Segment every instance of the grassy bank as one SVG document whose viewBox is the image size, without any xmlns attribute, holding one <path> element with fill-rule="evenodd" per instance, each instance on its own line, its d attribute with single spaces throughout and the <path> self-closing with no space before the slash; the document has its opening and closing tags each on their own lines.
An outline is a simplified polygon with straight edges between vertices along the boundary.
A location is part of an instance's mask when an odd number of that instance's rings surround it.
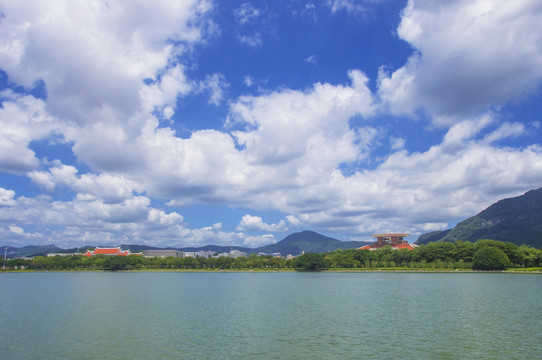
<svg viewBox="0 0 542 360">
<path fill-rule="evenodd" d="M 252 269 L 142 269 L 120 270 L 88 269 L 54 269 L 50 270 L 36 269 L 12 269 L 0 270 L 0 273 L 20 273 L 43 272 L 147 272 L 156 273 L 171 272 L 194 273 L 266 273 L 289 272 L 311 272 L 306 270 L 286 268 L 280 269 L 256 268 Z M 313 272 L 332 273 L 519 273 L 542 274 L 542 267 L 522 268 L 517 268 L 494 271 L 490 271 L 466 269 L 434 268 L 417 268 L 417 269 L 402 267 L 386 267 L 384 268 L 336 268 L 317 270 Z"/>
</svg>

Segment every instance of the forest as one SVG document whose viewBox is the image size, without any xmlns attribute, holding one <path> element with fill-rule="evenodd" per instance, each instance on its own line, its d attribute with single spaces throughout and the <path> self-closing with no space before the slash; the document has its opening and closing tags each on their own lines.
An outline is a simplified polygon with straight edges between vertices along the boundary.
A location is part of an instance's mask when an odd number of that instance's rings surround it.
<svg viewBox="0 0 542 360">
<path fill-rule="evenodd" d="M 20 270 L 57 271 L 61 270 L 84 271 L 94 270 L 101 271 L 150 270 L 237 270 L 241 271 L 254 270 L 297 270 L 312 271 L 349 269 L 370 270 L 384 269 L 389 270 L 485 270 L 528 269 L 542 267 L 542 251 L 527 245 L 518 246 L 512 243 L 485 239 L 474 242 L 433 242 L 418 247 L 413 250 L 394 250 L 389 246 L 375 251 L 354 249 L 338 250 L 321 254 L 315 253 L 307 253 L 290 260 L 278 257 L 251 255 L 247 257 L 231 258 L 226 257 L 146 258 L 140 255 L 120 256 L 98 256 L 88 257 L 79 255 L 46 257 L 40 256 L 30 259 L 8 259 L 4 262 L 6 270 Z"/>
</svg>

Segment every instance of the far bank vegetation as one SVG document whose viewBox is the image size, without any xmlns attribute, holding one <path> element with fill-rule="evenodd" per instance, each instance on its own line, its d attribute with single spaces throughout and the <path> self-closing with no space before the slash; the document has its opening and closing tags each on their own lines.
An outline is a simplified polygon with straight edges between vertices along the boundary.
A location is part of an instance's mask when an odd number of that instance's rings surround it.
<svg viewBox="0 0 542 360">
<path fill-rule="evenodd" d="M 542 251 L 526 245 L 518 246 L 512 243 L 492 240 L 479 240 L 475 243 L 458 241 L 454 243 L 450 242 L 434 242 L 420 246 L 413 250 L 396 250 L 386 247 L 375 251 L 354 249 L 338 250 L 321 254 L 308 253 L 289 260 L 278 257 L 253 255 L 233 259 L 225 257 L 213 258 L 194 257 L 180 258 L 147 258 L 135 255 L 127 256 L 98 256 L 88 257 L 76 255 L 72 256 L 36 257 L 30 260 L 18 259 L 7 259 L 5 269 L 51 270 L 98 270 L 115 271 L 138 270 L 241 270 L 342 270 L 378 270 L 500 270 L 509 269 L 524 270 L 542 267 Z"/>
</svg>

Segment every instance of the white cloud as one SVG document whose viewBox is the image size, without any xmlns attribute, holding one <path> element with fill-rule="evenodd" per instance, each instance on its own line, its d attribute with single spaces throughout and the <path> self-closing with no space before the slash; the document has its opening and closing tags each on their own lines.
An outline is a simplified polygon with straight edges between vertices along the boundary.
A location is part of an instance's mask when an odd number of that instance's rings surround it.
<svg viewBox="0 0 542 360">
<path fill-rule="evenodd" d="M 215 73 L 207 76 L 205 80 L 200 83 L 200 91 L 204 92 L 208 92 L 210 94 L 209 99 L 209 103 L 216 105 L 219 105 L 222 101 L 224 97 L 224 89 L 228 87 L 229 85 L 225 77 L 221 74 Z"/>
<path fill-rule="evenodd" d="M 269 91 L 266 87 L 269 80 L 268 78 L 263 79 L 259 78 L 255 78 L 251 76 L 248 75 L 244 76 L 243 81 L 246 86 L 250 88 L 255 87 L 259 93 L 265 93 Z"/>
<path fill-rule="evenodd" d="M 14 198 L 16 193 L 12 190 L 10 190 L 0 187 L 0 206 L 12 206 L 16 205 L 16 202 Z"/>
<path fill-rule="evenodd" d="M 285 220 L 281 220 L 276 224 L 268 224 L 264 223 L 262 218 L 258 216 L 253 216 L 248 214 L 243 216 L 238 226 L 237 227 L 237 231 L 255 231 L 278 232 L 283 232 L 288 230 Z"/>
<path fill-rule="evenodd" d="M 526 132 L 525 126 L 521 123 L 514 122 L 516 123 L 505 122 L 497 129 L 492 132 L 486 136 L 485 135 L 484 142 L 491 143 L 503 139 L 511 137 L 517 137 L 525 134 Z"/>
<path fill-rule="evenodd" d="M 252 4 L 248 3 L 243 3 L 239 8 L 235 10 L 235 15 L 237 22 L 241 25 L 243 25 L 254 21 L 261 16 L 261 11 L 253 6 Z"/>
<path fill-rule="evenodd" d="M 146 244 L 153 245 L 171 243 L 171 240 L 192 232 L 183 225 L 183 217 L 175 212 L 168 213 L 152 207 L 148 198 L 141 196 L 134 196 L 118 203 L 109 203 L 96 199 L 75 199 L 71 201 L 55 201 L 48 197 L 41 197 L 33 199 L 22 197 L 8 207 L 0 207 L 0 222 L 11 224 L 9 228 L 12 232 L 27 225 L 37 230 L 33 233 L 24 235 L 33 239 L 54 239 L 58 246 L 69 246 L 89 244 L 117 244 L 126 241 L 133 243 L 143 240 Z"/>
<path fill-rule="evenodd" d="M 312 90 L 305 93 L 297 91 L 286 90 L 259 97 L 241 97 L 238 102 L 232 105 L 229 123 L 243 125 L 252 130 L 246 131 L 237 131 L 233 133 L 238 143 L 246 148 L 245 154 L 249 157 L 249 161 L 265 164 L 281 163 L 286 167 L 289 162 L 304 157 L 319 157 L 319 167 L 354 160 L 359 155 L 354 143 L 356 137 L 355 132 L 349 129 L 348 120 L 357 113 L 369 117 L 373 112 L 372 96 L 367 86 L 367 79 L 364 74 L 358 71 L 350 71 L 351 86 L 333 86 L 329 84 L 315 84 Z"/>
<path fill-rule="evenodd" d="M 514 2 L 503 0 L 488 1 L 484 0 L 470 1 L 464 0 L 440 2 L 422 1 L 410 1 L 403 13 L 398 35 L 412 45 L 416 50 L 405 66 L 391 73 L 381 71 L 379 78 L 379 95 L 392 112 L 412 114 L 417 108 L 425 108 L 438 124 L 452 124 L 467 116 L 476 114 L 520 98 L 538 87 L 542 79 L 542 59 L 539 55 L 542 51 L 542 26 L 539 20 L 542 15 L 542 10 L 537 0 Z"/>
<path fill-rule="evenodd" d="M 238 39 L 241 44 L 244 44 L 254 48 L 263 46 L 263 42 L 262 35 L 258 32 L 254 32 L 256 33 L 248 34 L 243 34 L 238 36 Z"/>
<path fill-rule="evenodd" d="M 173 115 L 176 107 L 177 97 L 188 94 L 195 86 L 186 78 L 184 66 L 177 64 L 177 65 L 168 69 L 162 74 L 151 84 L 142 87 L 140 91 L 140 95 L 143 102 L 143 107 L 148 113 L 152 112 L 154 108 L 162 109 L 162 113 L 165 118 L 170 119 Z"/>
<path fill-rule="evenodd" d="M 310 64 L 317 65 L 317 59 L 316 55 L 312 55 L 308 57 L 305 60 L 306 63 Z"/>
<path fill-rule="evenodd" d="M 23 0 L 18 2 L 2 1 L 3 18 L 0 24 L 0 30 L 4 35 L 0 41 L 0 64 L 13 82 L 29 87 L 39 78 L 46 84 L 48 110 L 58 119 L 82 126 L 100 121 L 127 121 L 141 110 L 140 90 L 145 87 L 141 80 L 146 78 L 155 79 L 160 70 L 168 68 L 168 64 L 182 47 L 171 46 L 172 41 L 182 42 L 187 46 L 201 39 L 206 28 L 204 15 L 211 7 L 206 1 L 162 1 L 151 4 L 139 1 L 127 3 L 121 1 L 89 2 L 82 1 L 65 3 L 51 2 L 37 3 Z M 169 99 L 186 90 L 182 74 L 170 74 L 174 79 L 173 89 L 167 85 L 168 74 L 162 78 L 161 85 L 165 98 Z M 179 67 L 174 65 L 172 69 L 178 71 Z M 115 115 L 111 120 L 110 113 Z"/>
<path fill-rule="evenodd" d="M 24 229 L 20 227 L 13 225 L 11 225 L 8 227 L 10 232 L 20 235 L 23 235 L 24 233 Z"/>
<path fill-rule="evenodd" d="M 34 151 L 28 148 L 31 141 L 40 140 L 58 129 L 54 121 L 46 112 L 44 102 L 29 95 L 22 95 L 16 94 L 9 90 L 0 92 L 0 98 L 3 98 L 0 108 L 0 126 L 2 130 L 0 133 L 0 170 L 15 173 L 22 173 L 35 168 L 39 165 L 39 161 L 36 157 Z"/>
<path fill-rule="evenodd" d="M 251 87 L 254 83 L 254 79 L 250 76 L 248 76 L 248 75 L 244 77 L 244 82 L 247 87 Z"/>
<path fill-rule="evenodd" d="M 263 35 L 273 33 L 274 26 L 271 24 L 270 18 L 265 9 L 257 8 L 248 2 L 243 4 L 233 12 L 234 14 L 237 26 L 237 40 L 244 45 L 255 48 L 262 47 L 264 44 Z"/>
<path fill-rule="evenodd" d="M 403 150 L 393 154 L 376 169 L 360 171 L 349 177 L 337 174 L 336 180 L 320 191 L 324 194 L 337 194 L 338 198 L 336 202 L 328 201 L 327 208 L 317 212 L 302 212 L 295 215 L 305 224 L 326 228 L 336 228 L 349 232 L 356 223 L 365 231 L 375 231 L 386 226 L 379 223 L 379 219 L 385 219 L 396 227 L 402 223 L 410 228 L 401 230 L 416 232 L 425 231 L 435 223 L 442 228 L 442 219 L 453 219 L 460 220 L 475 214 L 496 201 L 507 196 L 517 196 L 527 189 L 539 188 L 542 175 L 542 148 L 535 146 L 527 147 L 523 149 L 499 148 L 488 145 L 484 139 L 478 141 L 474 136 L 483 129 L 472 129 L 472 122 L 458 124 L 450 130 L 442 144 L 434 146 L 422 153 L 409 153 Z M 470 128 L 470 131 L 457 130 L 461 128 Z M 457 141 L 461 141 L 462 146 L 457 146 Z M 463 136 L 453 135 L 461 132 Z"/>
<path fill-rule="evenodd" d="M 228 82 L 220 72 L 192 80 L 180 59 L 193 44 L 204 39 L 210 25 L 205 16 L 211 6 L 206 2 L 161 1 L 155 4 L 112 2 L 39 3 L 22 1 L 1 3 L 5 16 L 0 23 L 0 64 L 11 80 L 28 88 L 41 78 L 47 91 L 46 101 L 5 91 L 0 112 L 0 170 L 26 175 L 49 196 L 15 198 L 15 191 L 0 188 L 0 235 L 15 236 L 9 225 L 27 230 L 24 235 L 36 240 L 61 239 L 66 244 L 104 244 L 124 242 L 174 246 L 212 244 L 258 246 L 276 241 L 272 235 L 252 236 L 238 231 L 279 232 L 296 227 L 340 232 L 354 236 L 382 230 L 420 232 L 446 227 L 443 219 L 460 219 L 471 215 L 504 196 L 539 187 L 542 176 L 542 149 L 538 146 L 498 148 L 495 142 L 527 133 L 524 125 L 512 122 L 499 123 L 498 111 L 485 113 L 485 108 L 497 106 L 533 89 L 541 80 L 539 11 L 533 2 L 410 2 L 397 33 L 417 49 L 402 69 L 380 70 L 377 101 L 368 86 L 369 79 L 359 70 L 348 71 L 349 81 L 344 84 L 316 83 L 302 91 L 284 88 L 231 100 L 225 130 L 195 130 L 187 139 L 176 136 L 173 123 L 178 101 L 189 93 L 206 92 L 212 105 L 223 103 Z M 412 114 L 421 107 L 439 124 L 450 126 L 440 143 L 413 153 L 406 149 L 407 139 L 393 132 L 385 145 L 394 151 L 375 161 L 371 155 L 376 140 L 384 131 L 374 113 Z M 155 198 L 170 200 L 169 204 L 220 204 L 277 210 L 290 215 L 271 225 L 258 216 L 244 215 L 235 232 L 224 231 L 220 223 L 197 229 L 188 228 L 181 213 L 164 211 L 152 203 Z M 54 159 L 38 159 L 29 144 L 53 135 L 70 144 L 78 162 L 89 167 L 86 173 Z M 239 39 L 253 46 L 263 45 L 262 30 L 244 27 L 256 21 L 266 23 L 264 11 L 246 4 L 238 12 Z M 333 9 L 353 11 L 367 3 L 341 0 L 328 3 Z M 247 76 L 244 83 L 251 88 L 266 81 Z M 71 200 L 57 201 L 52 196 L 67 189 Z M 373 161 L 371 169 L 358 167 L 364 160 Z M 161 123 L 162 117 L 170 122 L 171 128 Z"/>
<path fill-rule="evenodd" d="M 399 150 L 404 148 L 405 146 L 406 140 L 403 138 L 398 138 L 392 137 L 390 140 L 392 150 Z"/>
<path fill-rule="evenodd" d="M 99 175 L 90 173 L 77 176 L 78 170 L 74 167 L 55 162 L 55 164 L 48 172 L 40 171 L 34 171 L 27 174 L 33 182 L 49 191 L 51 191 L 59 186 L 64 186 L 69 188 L 76 192 L 78 197 L 85 200 L 96 199 L 100 199 L 108 203 L 119 203 L 131 197 L 134 192 L 140 192 L 143 190 L 141 185 L 120 175 L 115 175 L 108 173 L 103 173 Z"/>
<path fill-rule="evenodd" d="M 331 8 L 332 13 L 335 13 L 341 10 L 345 10 L 349 12 L 362 12 L 366 10 L 365 4 L 369 2 L 366 0 L 328 0 L 328 4 Z"/>
<path fill-rule="evenodd" d="M 246 236 L 243 234 L 241 235 L 245 236 L 243 244 L 244 246 L 254 248 L 267 245 L 270 244 L 276 243 L 278 240 L 271 234 L 267 234 L 259 236 Z"/>
</svg>

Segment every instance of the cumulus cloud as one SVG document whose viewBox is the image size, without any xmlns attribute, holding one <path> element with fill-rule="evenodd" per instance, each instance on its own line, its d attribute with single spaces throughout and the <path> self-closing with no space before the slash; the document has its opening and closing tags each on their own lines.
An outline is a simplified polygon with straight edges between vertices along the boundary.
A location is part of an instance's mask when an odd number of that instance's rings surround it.
<svg viewBox="0 0 542 360">
<path fill-rule="evenodd" d="M 16 202 L 14 198 L 16 193 L 12 190 L 5 189 L 1 187 L 0 188 L 0 206 L 12 206 L 16 204 Z"/>
<path fill-rule="evenodd" d="M 153 111 L 152 107 L 162 108 L 165 117 L 171 117 L 177 97 L 185 95 L 193 89 L 193 83 L 186 78 L 184 67 L 176 61 L 176 57 L 186 48 L 203 38 L 209 27 L 209 20 L 204 17 L 211 7 L 207 1 L 162 1 L 151 6 L 142 2 L 135 2 L 128 5 L 120 1 L 87 3 L 79 1 L 72 6 L 56 3 L 44 3 L 37 6 L 29 1 L 11 2 L 2 2 L 3 17 L 0 27 L 4 36 L 0 40 L 0 64 L 13 82 L 30 88 L 36 80 L 43 81 L 46 88 L 48 110 L 56 119 L 83 127 L 97 122 L 130 124 L 139 118 L 135 115 L 140 111 Z M 142 80 L 149 80 L 149 84 L 144 84 Z M 174 40 L 179 45 L 173 46 Z"/>
<path fill-rule="evenodd" d="M 151 112 L 156 108 L 161 110 L 162 114 L 166 119 L 170 119 L 173 115 L 176 107 L 177 97 L 188 94 L 194 88 L 194 84 L 187 79 L 185 73 L 185 68 L 180 64 L 177 65 L 168 69 L 148 85 L 141 88 L 140 95 L 143 103 L 143 107 L 147 112 Z"/>
<path fill-rule="evenodd" d="M 174 132 L 167 128 L 156 129 L 152 121 L 141 132 L 141 136 L 134 142 L 126 143 L 119 137 L 120 145 L 138 160 L 138 166 L 146 171 L 125 171 L 131 178 L 142 184 L 145 190 L 153 196 L 171 199 L 177 204 L 196 202 L 213 203 L 222 202 L 260 207 L 284 199 L 272 197 L 274 192 L 285 186 L 301 187 L 309 183 L 320 181 L 319 176 L 333 169 L 341 162 L 354 161 L 363 155 L 359 150 L 360 143 L 364 141 L 365 130 L 351 129 L 348 122 L 351 116 L 361 114 L 369 116 L 373 111 L 372 97 L 366 85 L 367 79 L 360 71 L 351 71 L 350 76 L 351 85 L 315 84 L 313 88 L 305 92 L 285 90 L 257 97 L 243 97 L 231 105 L 228 128 L 237 128 L 231 133 L 215 130 L 202 130 L 193 132 L 189 138 L 183 139 L 176 137 Z M 112 150 L 105 150 L 103 154 L 104 161 L 110 161 L 106 154 Z M 78 152 L 79 143 L 73 147 Z M 107 164 L 100 163 L 103 169 Z"/>
<path fill-rule="evenodd" d="M 453 1 L 447 2 L 411 1 L 403 13 L 398 35 L 412 45 L 416 51 L 400 69 L 380 69 L 377 94 L 371 93 L 367 76 L 361 70 L 348 70 L 348 80 L 341 84 L 318 82 L 302 90 L 282 88 L 226 100 L 227 78 L 219 72 L 192 79 L 181 57 L 209 31 L 209 2 L 193 1 L 152 3 L 78 2 L 73 5 L 22 1 L 1 3 L 4 16 L 0 24 L 0 65 L 12 81 L 28 89 L 41 79 L 47 94 L 41 99 L 4 90 L 0 110 L 0 170 L 25 175 L 46 194 L 28 199 L 0 186 L 0 234 L 16 241 L 23 236 L 36 240 L 62 239 L 65 244 L 110 244 L 143 242 L 150 245 L 185 246 L 206 244 L 259 246 L 277 241 L 273 235 L 252 236 L 250 232 L 284 232 L 298 227 L 347 234 L 353 238 L 376 231 L 403 231 L 417 233 L 446 227 L 445 219 L 461 220 L 503 197 L 518 195 L 526 189 L 539 187 L 542 176 L 542 149 L 537 144 L 520 148 L 499 148 L 497 142 L 527 134 L 524 123 L 500 121 L 496 107 L 536 88 L 542 78 L 540 57 L 542 41 L 539 20 L 541 8 L 532 1 L 514 2 Z M 169 205 L 220 204 L 281 211 L 289 216 L 271 225 L 259 216 L 245 214 L 234 231 L 224 231 L 220 223 L 197 229 L 189 228 L 178 211 L 167 211 L 154 204 L 154 199 L 167 199 Z M 380 141 L 393 152 L 374 157 L 376 139 L 387 131 L 374 115 L 413 114 L 420 108 L 428 113 L 436 124 L 448 126 L 442 138 L 427 149 L 409 150 L 409 138 L 389 130 L 389 141 Z M 218 105 L 227 100 L 229 108 L 224 128 L 193 131 L 187 139 L 176 136 L 174 118 L 179 100 L 193 93 L 206 93 L 211 104 Z M 239 40 L 256 47 L 263 44 L 262 31 L 252 25 L 265 19 L 265 11 L 246 3 L 235 12 Z M 29 144 L 53 135 L 71 145 L 76 164 L 38 158 Z M 335 10 L 359 11 L 365 2 L 339 0 L 327 2 Z M 246 76 L 247 87 L 263 86 L 266 81 Z M 84 164 L 89 169 L 80 172 L 77 164 Z M 370 160 L 370 168 L 358 165 Z M 61 192 L 63 200 L 54 199 Z"/>
<path fill-rule="evenodd" d="M 93 199 L 101 199 L 108 203 L 117 203 L 129 198 L 136 192 L 142 192 L 143 189 L 141 185 L 120 175 L 115 175 L 108 173 L 103 173 L 99 175 L 90 173 L 77 176 L 78 170 L 74 166 L 64 165 L 57 161 L 53 167 L 46 172 L 42 171 L 35 171 L 28 173 L 28 177 L 36 184 L 50 191 L 54 189 L 58 186 L 65 186 L 76 192 L 78 197 L 86 200 Z"/>
<path fill-rule="evenodd" d="M 374 170 L 362 170 L 348 177 L 338 174 L 324 186 L 320 187 L 320 194 L 333 194 L 339 200 L 335 202 L 327 201 L 328 207 L 316 212 L 298 210 L 296 216 L 303 223 L 317 227 L 346 231 L 355 227 L 362 233 L 387 228 L 391 231 L 409 231 L 414 234 L 447 226 L 440 219 L 460 219 L 474 215 L 502 197 L 519 195 L 526 189 L 539 188 L 542 175 L 542 149 L 536 145 L 518 149 L 493 147 L 484 137 L 477 136 L 487 127 L 492 126 L 491 116 L 485 115 L 486 120 L 467 120 L 450 128 L 441 144 L 433 146 L 426 151 L 409 153 L 405 150 L 396 151 Z M 500 126 L 495 132 L 501 133 Z"/>
<path fill-rule="evenodd" d="M 202 38 L 205 28 L 202 16 L 211 7 L 206 1 L 161 1 L 151 5 L 144 2 L 135 2 L 128 4 L 118 1 L 88 3 L 83 1 L 72 4 L 52 2 L 35 3 L 27 1 L 2 1 L 3 16 L 0 29 L 4 35 L 0 41 L 0 63 L 12 81 L 28 87 L 40 78 L 46 84 L 48 111 L 60 120 L 83 126 L 100 121 L 128 122 L 141 108 L 141 93 L 144 79 L 155 79 L 161 69 L 166 69 L 180 48 L 172 46 L 171 41 L 183 42 L 188 45 Z M 181 68 L 174 65 L 160 80 L 161 102 L 170 102 L 180 92 L 187 91 Z"/>
<path fill-rule="evenodd" d="M 238 144 L 246 148 L 246 153 L 255 163 L 286 163 L 302 156 L 319 156 L 324 166 L 327 160 L 333 163 L 352 160 L 358 155 L 354 143 L 356 135 L 349 127 L 348 120 L 355 115 L 371 116 L 374 110 L 372 96 L 367 86 L 367 77 L 358 70 L 349 72 L 351 86 L 338 86 L 316 83 L 310 92 L 286 90 L 273 93 L 269 95 L 254 97 L 249 96 L 241 97 L 231 108 L 229 124 L 245 126 L 250 131 L 237 131 L 233 132 Z M 335 148 L 332 153 L 327 146 Z"/>
<path fill-rule="evenodd" d="M 178 62 L 178 57 L 195 43 L 204 39 L 212 25 L 206 15 L 212 6 L 205 0 L 187 1 L 163 1 L 150 5 L 143 2 L 125 3 L 120 1 L 60 3 L 52 2 L 36 4 L 30 1 L 0 2 L 3 17 L 0 23 L 0 65 L 13 83 L 29 88 L 37 81 L 42 81 L 46 90 L 46 109 L 43 100 L 3 93 L 2 125 L 11 131 L 0 138 L 0 167 L 7 171 L 20 173 L 37 168 L 39 164 L 28 144 L 32 141 L 43 137 L 54 130 L 62 134 L 65 141 L 74 142 L 73 151 L 78 158 L 99 170 L 118 170 L 136 167 L 139 161 L 133 151 L 126 151 L 147 123 L 157 124 L 150 114 L 156 109 L 165 119 L 171 119 L 175 111 L 177 98 L 198 89 L 186 76 L 184 66 Z M 211 102 L 220 101 L 220 87 L 211 81 Z M 17 156 L 8 153 L 9 148 L 16 149 Z"/>
<path fill-rule="evenodd" d="M 3 130 L 0 134 L 0 170 L 15 173 L 23 173 L 38 167 L 39 161 L 36 157 L 34 151 L 28 147 L 31 142 L 45 137 L 58 129 L 53 118 L 48 115 L 43 100 L 34 98 L 33 96 L 16 94 L 9 90 L 0 92 L 0 126 Z"/>
<path fill-rule="evenodd" d="M 245 236 L 244 238 L 243 245 L 249 247 L 254 248 L 267 245 L 272 244 L 277 242 L 277 239 L 271 234 L 264 234 L 266 235 L 256 236 Z"/>
<path fill-rule="evenodd" d="M 397 31 L 399 37 L 411 44 L 416 51 L 404 66 L 392 72 L 382 69 L 379 78 L 379 95 L 393 113 L 413 113 L 418 107 L 430 112 L 437 124 L 451 124 L 462 119 L 520 98 L 538 87 L 542 79 L 542 60 L 539 55 L 542 51 L 542 28 L 539 20 L 542 15 L 542 8 L 537 0 L 514 2 L 504 0 L 488 1 L 479 0 L 475 1 L 457 0 L 436 3 L 432 1 L 409 1 Z"/>
<path fill-rule="evenodd" d="M 102 200 L 79 198 L 72 201 L 56 201 L 48 197 L 30 198 L 20 197 L 8 207 L 0 207 L 0 221 L 18 225 L 9 227 L 11 232 L 26 225 L 36 230 L 32 233 L 23 234 L 32 239 L 54 239 L 57 245 L 73 246 L 74 244 L 83 245 L 87 241 L 94 241 L 94 244 L 108 244 L 117 243 L 121 240 L 132 241 L 144 241 L 150 244 L 157 243 L 167 237 L 178 236 L 184 232 L 188 231 L 183 224 L 183 219 L 180 214 L 173 212 L 168 213 L 151 207 L 149 198 L 139 196 L 134 196 L 117 203 L 106 203 Z M 23 233 L 15 231 L 20 235 Z"/>
<path fill-rule="evenodd" d="M 238 231 L 258 231 L 279 232 L 283 232 L 288 230 L 287 226 L 284 220 L 280 220 L 277 224 L 268 224 L 264 223 L 262 218 L 258 216 L 253 216 L 248 214 L 243 216 L 237 228 Z"/>
</svg>

